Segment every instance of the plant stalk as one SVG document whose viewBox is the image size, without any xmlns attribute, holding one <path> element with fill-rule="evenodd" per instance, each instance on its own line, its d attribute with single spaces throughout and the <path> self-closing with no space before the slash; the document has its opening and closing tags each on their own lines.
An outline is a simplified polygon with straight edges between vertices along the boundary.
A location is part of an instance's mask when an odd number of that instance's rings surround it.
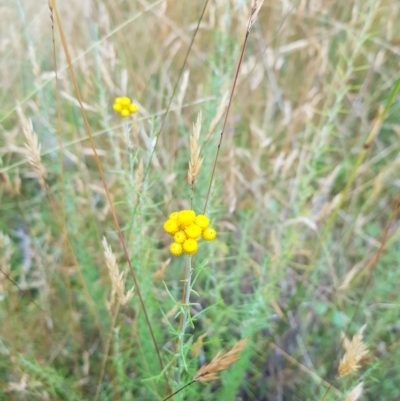
<svg viewBox="0 0 400 401">
<path fill-rule="evenodd" d="M 183 308 L 183 316 L 180 335 L 179 336 L 179 346 L 180 354 L 182 359 L 181 359 L 186 370 L 187 370 L 186 362 L 184 352 L 185 334 L 188 324 L 188 319 L 190 311 L 190 298 L 191 288 L 192 270 L 193 272 L 192 265 L 192 257 L 188 255 L 188 263 L 186 283 L 185 298 Z"/>
</svg>

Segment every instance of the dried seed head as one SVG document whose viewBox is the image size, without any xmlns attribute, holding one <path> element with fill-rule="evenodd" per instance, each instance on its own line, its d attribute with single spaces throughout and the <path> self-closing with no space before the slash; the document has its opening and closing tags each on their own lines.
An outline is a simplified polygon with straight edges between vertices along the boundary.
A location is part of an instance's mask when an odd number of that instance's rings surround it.
<svg viewBox="0 0 400 401">
<path fill-rule="evenodd" d="M 190 159 L 188 171 L 188 180 L 189 184 L 193 186 L 195 182 L 196 178 L 200 171 L 201 166 L 204 158 L 200 158 L 200 153 L 199 138 L 201 127 L 201 123 L 202 115 L 201 110 L 197 116 L 197 120 L 193 127 L 193 131 L 190 137 Z"/>
<path fill-rule="evenodd" d="M 361 397 L 363 389 L 363 382 L 361 382 L 353 389 L 349 392 L 344 400 L 345 401 L 355 401 L 359 399 Z"/>
<path fill-rule="evenodd" d="M 346 352 L 339 364 L 338 371 L 339 377 L 343 377 L 356 371 L 359 369 L 361 359 L 367 355 L 368 351 L 367 347 L 362 341 L 362 335 L 367 325 L 364 325 L 357 334 L 353 336 L 352 340 L 350 341 L 344 337 L 344 340 L 342 337 L 342 345 Z"/>
<path fill-rule="evenodd" d="M 103 242 L 104 254 L 109 272 L 110 277 L 112 284 L 113 294 L 117 294 L 118 300 L 121 306 L 125 305 L 132 298 L 133 294 L 133 287 L 125 294 L 124 292 L 125 284 L 123 276 L 124 276 L 124 273 L 119 271 L 115 256 L 112 250 L 105 237 L 103 237 Z"/>
<path fill-rule="evenodd" d="M 193 345 L 191 351 L 192 357 L 197 357 L 200 353 L 200 351 L 203 346 L 203 339 L 207 336 L 207 332 L 199 336 Z"/>
<path fill-rule="evenodd" d="M 248 340 L 249 339 L 245 338 L 237 343 L 231 350 L 224 355 L 221 355 L 221 351 L 217 353 L 217 354 L 210 363 L 202 366 L 196 373 L 193 379 L 195 381 L 207 382 L 219 379 L 216 373 L 228 369 L 230 365 L 239 360 L 238 355 L 245 347 Z"/>
<path fill-rule="evenodd" d="M 29 163 L 32 165 L 38 177 L 39 182 L 42 188 L 46 188 L 45 179 L 47 174 L 44 166 L 41 162 L 41 157 L 40 153 L 41 149 L 37 136 L 33 129 L 32 121 L 27 119 L 24 115 L 20 106 L 17 104 L 17 111 L 22 127 L 26 140 L 25 145 L 26 149 L 25 153 Z"/>
</svg>

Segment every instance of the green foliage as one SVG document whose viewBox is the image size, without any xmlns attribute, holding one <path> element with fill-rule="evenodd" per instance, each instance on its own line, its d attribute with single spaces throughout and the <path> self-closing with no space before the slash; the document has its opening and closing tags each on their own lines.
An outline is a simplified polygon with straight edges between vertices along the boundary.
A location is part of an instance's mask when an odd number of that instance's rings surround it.
<svg viewBox="0 0 400 401">
<path fill-rule="evenodd" d="M 213 243 L 202 242 L 193 263 L 189 305 L 182 301 L 185 278 L 185 258 L 170 258 L 162 223 L 171 211 L 190 208 L 191 187 L 186 183 L 190 132 L 200 109 L 203 115 L 200 143 L 205 160 L 196 183 L 192 208 L 202 212 L 222 126 L 221 116 L 208 136 L 208 130 L 232 84 L 248 20 L 248 2 L 214 1 L 209 4 L 185 66 L 187 81 L 181 78 L 168 115 L 164 116 L 201 11 L 196 1 L 181 7 L 169 1 L 163 10 L 160 1 L 146 5 L 136 2 L 116 2 L 60 4 L 60 15 L 94 141 L 163 364 L 162 370 L 137 292 L 127 306 L 116 306 L 101 242 L 104 235 L 113 250 L 127 290 L 134 285 L 84 126 L 84 121 L 68 70 L 54 14 L 56 57 L 58 65 L 58 94 L 54 83 L 51 23 L 46 4 L 39 13 L 37 2 L 28 1 L 5 5 L 6 23 L 1 25 L 0 132 L 0 400 L 160 400 L 190 382 L 200 367 L 247 336 L 250 340 L 238 361 L 220 374 L 220 381 L 192 384 L 175 396 L 173 400 L 340 400 L 362 380 L 367 398 L 388 401 L 398 398 L 400 321 L 398 317 L 400 269 L 398 215 L 394 205 L 398 197 L 399 109 L 398 51 L 399 33 L 394 29 L 400 17 L 400 8 L 391 1 L 295 3 L 290 11 L 266 0 L 249 37 L 206 211 L 219 234 Z M 341 332 L 351 337 L 363 324 L 371 358 L 352 377 L 337 379 L 337 366 L 342 355 Z M 47 188 L 40 187 L 35 167 L 28 162 L 22 125 L 16 112 L 16 101 L 32 124 L 40 144 Z M 112 111 L 114 96 L 129 96 L 139 104 L 139 114 L 123 122 Z M 370 144 L 365 145 L 384 109 L 382 124 Z M 379 251 L 392 213 L 393 217 L 383 249 Z M 183 333 L 180 320 L 187 312 L 187 329 Z M 59 151 L 59 133 L 63 141 L 62 163 Z"/>
</svg>

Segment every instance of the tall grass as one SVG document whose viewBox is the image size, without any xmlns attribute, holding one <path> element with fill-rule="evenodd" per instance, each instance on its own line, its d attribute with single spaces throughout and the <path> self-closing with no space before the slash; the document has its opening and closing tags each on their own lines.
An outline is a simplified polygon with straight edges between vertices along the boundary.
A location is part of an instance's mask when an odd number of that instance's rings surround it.
<svg viewBox="0 0 400 401">
<path fill-rule="evenodd" d="M 375 399 L 391 401 L 400 397 L 396 377 L 400 377 L 399 350 L 399 199 L 399 37 L 400 4 L 387 0 L 335 2 L 321 1 L 275 2 L 265 0 L 248 38 L 229 114 L 225 114 L 249 19 L 251 1 L 174 2 L 170 1 L 58 2 L 58 15 L 45 3 L 18 0 L 1 4 L 3 22 L 0 26 L 0 269 L 0 400 L 161 400 L 190 382 L 173 400 L 340 400 Z M 190 209 L 202 212 L 206 201 L 207 213 L 218 233 L 215 241 L 201 244 L 194 261 L 188 300 L 184 297 L 185 261 L 168 254 L 169 241 L 161 224 L 173 210 Z M 111 110 L 115 96 L 128 96 L 139 105 L 139 113 L 124 122 Z M 202 372 L 224 360 L 224 355 L 234 355 L 218 379 L 206 384 L 194 378 Z M 202 115 L 196 150 L 190 133 L 200 111 Z M 195 190 L 187 181 L 189 160 L 195 177 Z M 182 331 L 182 311 L 187 311 L 187 328 Z M 237 360 L 237 344 L 248 338 Z M 350 353 L 353 341 L 362 352 Z M 193 168 L 203 158 L 200 172 Z"/>
</svg>

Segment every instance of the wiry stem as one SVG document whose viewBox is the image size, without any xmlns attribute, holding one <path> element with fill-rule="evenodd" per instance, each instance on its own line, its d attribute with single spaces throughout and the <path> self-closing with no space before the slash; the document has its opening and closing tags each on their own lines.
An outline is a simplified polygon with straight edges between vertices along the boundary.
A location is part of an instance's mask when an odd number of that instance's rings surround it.
<svg viewBox="0 0 400 401">
<path fill-rule="evenodd" d="M 235 75 L 230 95 L 227 110 L 225 114 L 222 131 L 221 132 L 216 155 L 208 188 L 204 208 L 204 214 L 206 211 L 210 194 L 212 184 L 215 173 L 217 163 L 224 134 L 229 113 L 238 77 L 243 58 L 245 49 L 250 31 L 252 24 L 252 17 L 250 17 L 248 25 L 240 56 Z"/>
<path fill-rule="evenodd" d="M 98 169 L 106 194 L 107 200 L 110 206 L 110 209 L 114 222 L 123 250 L 126 259 L 135 285 L 135 289 L 139 299 L 145 318 L 161 369 L 163 369 L 164 365 L 162 360 L 160 351 L 156 341 L 155 337 L 145 304 L 142 296 L 137 278 L 133 268 L 125 242 L 111 197 L 105 178 L 103 170 L 95 145 L 93 137 L 83 104 L 79 88 L 72 65 L 72 60 L 69 51 L 56 4 L 54 2 L 54 10 L 62 43 L 69 68 L 73 84 L 80 107 L 86 131 L 90 141 L 91 146 Z"/>
<path fill-rule="evenodd" d="M 196 380 L 192 380 L 192 381 L 188 383 L 173 393 L 168 396 L 168 397 L 163 400 L 164 401 L 166 401 L 173 397 L 173 396 L 177 394 L 184 389 L 192 384 L 196 382 Z"/>
<path fill-rule="evenodd" d="M 190 296 L 191 290 L 192 268 L 192 257 L 188 255 L 188 260 L 187 275 L 186 282 L 185 299 L 183 307 L 183 316 L 180 335 L 179 336 L 179 344 L 180 354 L 186 370 L 187 368 L 183 349 L 184 347 L 185 333 L 187 328 L 188 322 L 188 318 L 190 311 Z"/>
<path fill-rule="evenodd" d="M 119 312 L 120 308 L 120 304 L 118 301 L 117 304 L 113 317 L 110 329 L 110 332 L 108 337 L 104 354 L 101 366 L 96 392 L 94 399 L 94 401 L 97 401 L 100 395 L 102 387 L 102 383 L 108 358 L 112 336 L 113 331 L 115 327 Z"/>
<path fill-rule="evenodd" d="M 181 68 L 171 96 L 162 120 L 160 128 L 156 136 L 156 140 L 150 155 L 148 163 L 146 167 L 144 175 L 144 179 L 146 178 L 149 170 L 154 153 L 158 143 L 159 138 L 162 132 L 163 128 L 165 124 L 166 118 L 169 112 L 176 92 L 185 67 L 196 36 L 200 27 L 201 22 L 204 16 L 209 0 L 206 0 L 196 27 L 187 51 L 185 57 L 184 61 Z"/>
<path fill-rule="evenodd" d="M 133 170 L 134 162 L 132 152 L 132 144 L 130 140 L 130 129 L 128 123 L 128 122 L 125 118 L 124 123 L 124 127 L 126 138 L 127 148 L 129 160 L 129 183 L 130 183 L 128 195 L 129 203 L 132 212 L 134 208 L 133 203 L 133 198 L 131 195 L 133 194 L 134 184 Z"/>
</svg>

